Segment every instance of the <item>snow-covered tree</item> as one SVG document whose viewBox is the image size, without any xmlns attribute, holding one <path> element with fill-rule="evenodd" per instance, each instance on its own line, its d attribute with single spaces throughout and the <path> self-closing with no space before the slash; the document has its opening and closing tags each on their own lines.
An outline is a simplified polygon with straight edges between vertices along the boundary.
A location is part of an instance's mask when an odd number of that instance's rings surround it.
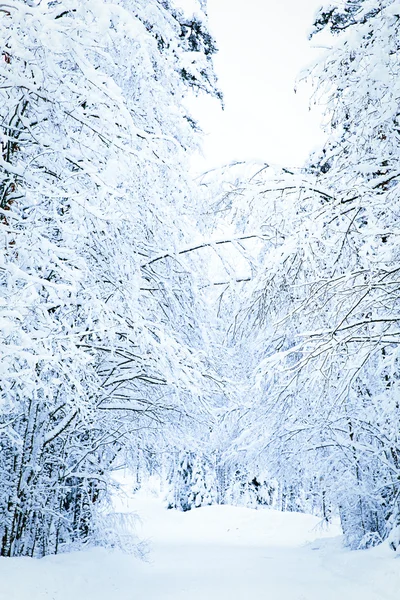
<svg viewBox="0 0 400 600">
<path fill-rule="evenodd" d="M 187 174 L 187 154 L 197 145 L 195 125 L 182 106 L 182 99 L 189 89 L 200 89 L 218 96 L 210 59 L 216 48 L 200 14 L 189 19 L 166 0 L 100 0 L 64 0 L 31 2 L 12 0 L 0 6 L 0 95 L 1 99 L 0 216 L 0 308 L 1 312 L 0 343 L 1 402 L 0 409 L 0 534 L 2 555 L 44 555 L 96 535 L 96 519 L 108 490 L 110 468 L 130 444 L 167 422 L 181 423 L 191 411 L 197 411 L 199 394 L 207 405 L 206 365 L 202 353 L 204 341 L 194 318 L 196 300 L 189 270 L 175 258 L 177 249 L 191 239 L 195 213 Z"/>
<path fill-rule="evenodd" d="M 399 452 L 398 349 L 398 286 L 399 256 L 397 243 L 399 202 L 398 186 L 399 52 L 398 44 L 400 13 L 398 3 L 393 0 L 337 2 L 318 14 L 315 30 L 330 29 L 332 46 L 311 73 L 317 86 L 316 94 L 327 107 L 328 142 L 321 153 L 313 156 L 307 169 L 296 173 L 281 172 L 270 177 L 267 170 L 240 188 L 240 196 L 256 214 L 271 237 L 261 255 L 262 269 L 249 285 L 249 301 L 241 312 L 242 333 L 255 324 L 259 334 L 252 341 L 260 360 L 252 416 L 252 441 L 257 437 L 254 447 L 268 455 L 279 474 L 312 483 L 325 507 L 332 502 L 339 510 L 347 540 L 353 547 L 374 543 L 398 530 L 400 490 Z"/>
<path fill-rule="evenodd" d="M 215 462 L 214 457 L 209 457 L 203 454 L 192 451 L 182 451 L 170 456 L 168 468 L 167 495 L 166 499 L 169 508 L 174 508 L 179 510 L 186 511 L 196 508 L 217 503 L 218 498 L 215 471 Z"/>
</svg>

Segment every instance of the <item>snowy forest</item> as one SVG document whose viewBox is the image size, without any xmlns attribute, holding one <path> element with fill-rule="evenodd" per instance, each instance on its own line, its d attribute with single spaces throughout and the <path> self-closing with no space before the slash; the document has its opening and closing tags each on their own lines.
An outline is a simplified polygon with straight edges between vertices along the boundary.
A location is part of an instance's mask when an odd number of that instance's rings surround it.
<svg viewBox="0 0 400 600">
<path fill-rule="evenodd" d="M 386 540 L 395 551 L 400 544 L 400 364 L 400 194 L 400 3 L 396 0 L 336 0 L 320 9 L 310 27 L 312 40 L 323 39 L 326 49 L 302 77 L 310 83 L 311 103 L 323 106 L 326 142 L 300 169 L 244 160 L 194 176 L 190 161 L 202 143 L 202 131 L 185 100 L 207 94 L 223 106 L 224 100 L 212 63 L 219 44 L 208 31 L 206 2 L 200 0 L 194 14 L 170 0 L 9 0 L 0 3 L 0 93 L 1 97 L 0 220 L 0 556 L 42 557 L 93 545 L 126 547 L 127 518 L 111 511 L 111 498 L 119 489 L 113 474 L 127 468 L 138 488 L 153 474 L 161 480 L 166 506 L 184 511 L 221 503 L 314 514 L 327 523 L 338 517 L 349 549 L 369 548 Z"/>
</svg>

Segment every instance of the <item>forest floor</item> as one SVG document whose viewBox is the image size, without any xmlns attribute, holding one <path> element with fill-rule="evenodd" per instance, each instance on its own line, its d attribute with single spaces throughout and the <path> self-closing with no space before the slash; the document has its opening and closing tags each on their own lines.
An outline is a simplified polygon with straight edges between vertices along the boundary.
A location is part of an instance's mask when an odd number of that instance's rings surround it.
<svg viewBox="0 0 400 600">
<path fill-rule="evenodd" d="M 205 507 L 184 513 L 165 509 L 156 497 L 148 493 L 129 498 L 128 507 L 140 513 L 142 521 L 138 526 L 139 536 L 147 538 L 149 550 L 146 561 L 120 552 L 95 549 L 39 559 L 0 559 L 0 600 L 251 600 L 255 598 L 262 600 L 398 600 L 400 587 L 400 558 L 384 544 L 371 550 L 351 552 L 343 548 L 338 525 L 322 530 L 315 516 L 226 506 Z M 120 504 L 119 509 L 127 510 L 127 505 Z"/>
</svg>

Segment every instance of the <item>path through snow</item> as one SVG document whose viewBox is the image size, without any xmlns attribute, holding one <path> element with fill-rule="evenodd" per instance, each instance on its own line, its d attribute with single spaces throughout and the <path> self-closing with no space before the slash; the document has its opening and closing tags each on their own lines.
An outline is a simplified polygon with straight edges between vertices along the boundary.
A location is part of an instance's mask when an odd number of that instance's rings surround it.
<svg viewBox="0 0 400 600">
<path fill-rule="evenodd" d="M 28 559 L 0 559 L 0 600 L 253 600 L 387 600 L 398 600 L 400 587 L 400 560 L 385 546 L 368 551 L 348 552 L 342 548 L 340 538 L 328 539 L 338 533 L 337 526 L 325 533 L 318 528 L 316 518 L 308 515 L 222 506 L 207 507 L 186 513 L 165 510 L 154 497 L 139 494 L 132 503 L 142 518 L 141 533 L 149 539 L 151 547 L 149 562 L 142 562 L 133 557 L 100 549 L 36 560 Z"/>
</svg>

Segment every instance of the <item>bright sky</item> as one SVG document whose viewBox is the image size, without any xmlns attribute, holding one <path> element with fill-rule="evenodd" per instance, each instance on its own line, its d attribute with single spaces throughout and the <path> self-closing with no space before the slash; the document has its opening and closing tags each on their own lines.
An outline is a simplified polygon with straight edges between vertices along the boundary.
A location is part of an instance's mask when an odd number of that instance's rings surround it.
<svg viewBox="0 0 400 600">
<path fill-rule="evenodd" d="M 204 146 L 205 160 L 196 160 L 195 168 L 201 169 L 228 163 L 233 160 L 256 159 L 287 166 L 302 165 L 311 150 L 323 142 L 324 136 L 320 128 L 321 113 L 318 109 L 309 111 L 310 87 L 300 83 L 296 94 L 294 89 L 299 72 L 318 56 L 318 50 L 313 49 L 307 37 L 313 22 L 313 16 L 324 0 L 208 0 L 209 25 L 220 51 L 215 58 L 215 65 L 225 100 L 225 110 L 221 111 L 216 101 L 207 98 L 194 101 L 191 108 L 207 135 Z"/>
</svg>

